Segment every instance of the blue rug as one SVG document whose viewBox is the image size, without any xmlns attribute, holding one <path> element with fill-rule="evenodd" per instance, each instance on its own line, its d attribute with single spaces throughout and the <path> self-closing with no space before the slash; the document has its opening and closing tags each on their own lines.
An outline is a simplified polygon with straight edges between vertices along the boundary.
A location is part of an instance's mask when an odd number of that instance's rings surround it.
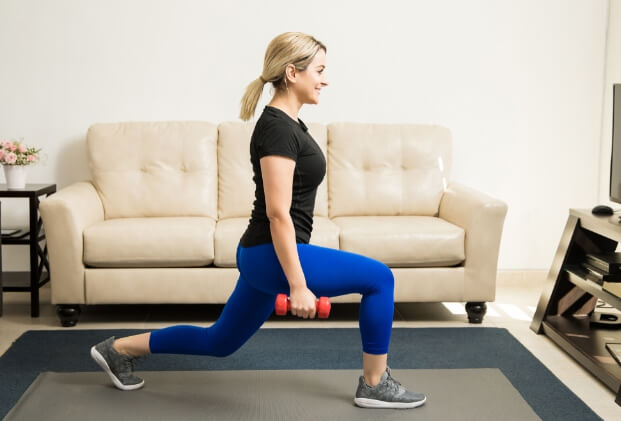
<svg viewBox="0 0 621 421">
<path fill-rule="evenodd" d="M 393 328 L 388 363 L 394 369 L 429 369 L 498 368 L 519 392 L 542 420 L 602 420 L 505 329 L 501 328 Z M 136 364 L 136 372 L 142 371 L 318 369 L 362 369 L 360 331 L 356 328 L 309 328 L 299 329 L 277 328 L 262 328 L 242 348 L 232 355 L 224 358 L 182 355 L 158 354 L 150 355 Z M 41 371 L 63 372 L 100 371 L 99 367 L 89 358 L 90 347 L 110 336 L 120 337 L 148 332 L 148 330 L 124 329 L 100 330 L 70 330 L 26 331 L 0 359 L 0 417 L 4 417 Z"/>
</svg>

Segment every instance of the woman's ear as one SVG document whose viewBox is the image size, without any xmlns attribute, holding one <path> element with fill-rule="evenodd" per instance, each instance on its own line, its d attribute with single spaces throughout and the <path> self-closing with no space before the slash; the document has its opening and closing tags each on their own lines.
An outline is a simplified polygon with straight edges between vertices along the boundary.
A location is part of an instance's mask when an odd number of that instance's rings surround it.
<svg viewBox="0 0 621 421">
<path fill-rule="evenodd" d="M 296 69 L 294 65 L 292 64 L 287 64 L 285 72 L 286 72 L 286 76 L 290 77 L 293 81 L 295 81 L 296 73 Z"/>
</svg>

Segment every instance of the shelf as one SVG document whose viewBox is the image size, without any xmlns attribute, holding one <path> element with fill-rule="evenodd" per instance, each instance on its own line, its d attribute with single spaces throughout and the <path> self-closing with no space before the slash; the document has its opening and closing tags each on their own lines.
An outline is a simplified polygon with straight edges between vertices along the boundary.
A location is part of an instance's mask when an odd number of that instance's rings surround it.
<svg viewBox="0 0 621 421">
<path fill-rule="evenodd" d="M 26 245 L 30 244 L 30 232 L 28 228 L 23 228 L 17 233 L 10 235 L 2 235 L 1 240 L 3 245 L 16 245 L 14 244 Z M 42 226 L 41 226 L 39 234 L 38 241 L 42 241 L 45 240 L 45 232 Z"/>
<path fill-rule="evenodd" d="M 20 237 L 2 237 L 2 245 L 29 245 L 30 243 L 30 236 L 28 233 L 26 236 Z M 45 240 L 45 234 L 40 234 L 38 238 L 38 242 Z"/>
<path fill-rule="evenodd" d="M 31 290 L 30 283 L 30 271 L 19 271 L 17 272 L 3 272 L 2 289 L 6 292 L 27 292 Z M 40 278 L 38 287 L 45 285 L 49 280 L 48 272 L 45 270 L 43 270 Z"/>
<path fill-rule="evenodd" d="M 557 316 L 547 316 L 543 324 L 544 333 L 604 383 L 614 391 L 618 391 L 621 386 L 621 367 L 613 358 L 605 347 L 605 342 L 621 342 L 621 331 L 613 328 L 607 328 L 593 327 L 588 317 L 580 318 Z"/>
<path fill-rule="evenodd" d="M 52 194 L 56 192 L 56 184 L 26 184 L 24 189 L 9 190 L 6 184 L 0 184 L 0 197 L 11 198 L 17 197 L 26 198 L 34 198 L 38 196 L 44 195 L 48 195 Z"/>
<path fill-rule="evenodd" d="M 602 286 L 592 281 L 586 279 L 586 270 L 583 269 L 577 266 L 566 266 L 564 269 L 568 276 L 569 281 L 583 290 L 594 296 L 595 296 L 618 309 L 621 309 L 621 298 L 614 295 L 602 289 Z"/>
<path fill-rule="evenodd" d="M 27 235 L 29 235 L 29 229 L 19 228 L 18 231 L 12 234 L 4 234 L 0 235 L 0 236 L 3 240 L 8 239 L 15 239 L 22 238 Z"/>
<path fill-rule="evenodd" d="M 20 228 L 19 232 L 12 235 L 1 235 L 2 246 L 19 245 L 29 246 L 30 262 L 30 269 L 35 270 L 49 268 L 47 244 L 41 248 L 41 242 L 46 240 L 42 220 L 39 211 L 40 197 L 44 196 L 43 200 L 56 192 L 56 184 L 27 184 L 24 189 L 14 190 L 8 190 L 6 184 L 0 184 L 0 198 L 23 198 L 28 199 L 29 208 L 28 215 L 28 225 Z M 2 291 L 30 292 L 31 298 L 31 317 L 39 317 L 39 288 L 50 281 L 49 273 L 43 270 L 35 284 L 31 286 L 31 271 L 9 272 L 3 272 Z M 31 237 L 31 232 L 35 233 Z"/>
</svg>

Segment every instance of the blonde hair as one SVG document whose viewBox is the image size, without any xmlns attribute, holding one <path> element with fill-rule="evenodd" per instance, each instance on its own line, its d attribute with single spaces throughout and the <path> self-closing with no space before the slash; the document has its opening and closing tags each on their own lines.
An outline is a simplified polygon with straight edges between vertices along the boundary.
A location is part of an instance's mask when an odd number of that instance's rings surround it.
<svg viewBox="0 0 621 421">
<path fill-rule="evenodd" d="M 275 37 L 269 44 L 265 53 L 263 70 L 262 74 L 248 85 L 241 101 L 241 109 L 239 117 L 244 121 L 251 119 L 254 114 L 265 83 L 270 82 L 278 90 L 287 90 L 285 70 L 288 64 L 293 64 L 297 71 L 305 71 L 321 48 L 327 53 L 327 47 L 312 36 L 298 32 L 285 32 Z"/>
</svg>

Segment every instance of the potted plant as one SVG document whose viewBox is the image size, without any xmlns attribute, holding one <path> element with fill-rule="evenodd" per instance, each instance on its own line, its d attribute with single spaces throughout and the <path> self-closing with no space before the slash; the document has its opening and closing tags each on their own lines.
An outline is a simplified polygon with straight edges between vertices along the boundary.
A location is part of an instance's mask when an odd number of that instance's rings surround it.
<svg viewBox="0 0 621 421">
<path fill-rule="evenodd" d="M 2 164 L 8 189 L 21 189 L 25 188 L 26 180 L 26 167 L 39 161 L 39 153 L 42 149 L 37 149 L 33 147 L 29 147 L 23 144 L 21 141 L 14 140 L 0 141 L 0 164 Z"/>
</svg>

